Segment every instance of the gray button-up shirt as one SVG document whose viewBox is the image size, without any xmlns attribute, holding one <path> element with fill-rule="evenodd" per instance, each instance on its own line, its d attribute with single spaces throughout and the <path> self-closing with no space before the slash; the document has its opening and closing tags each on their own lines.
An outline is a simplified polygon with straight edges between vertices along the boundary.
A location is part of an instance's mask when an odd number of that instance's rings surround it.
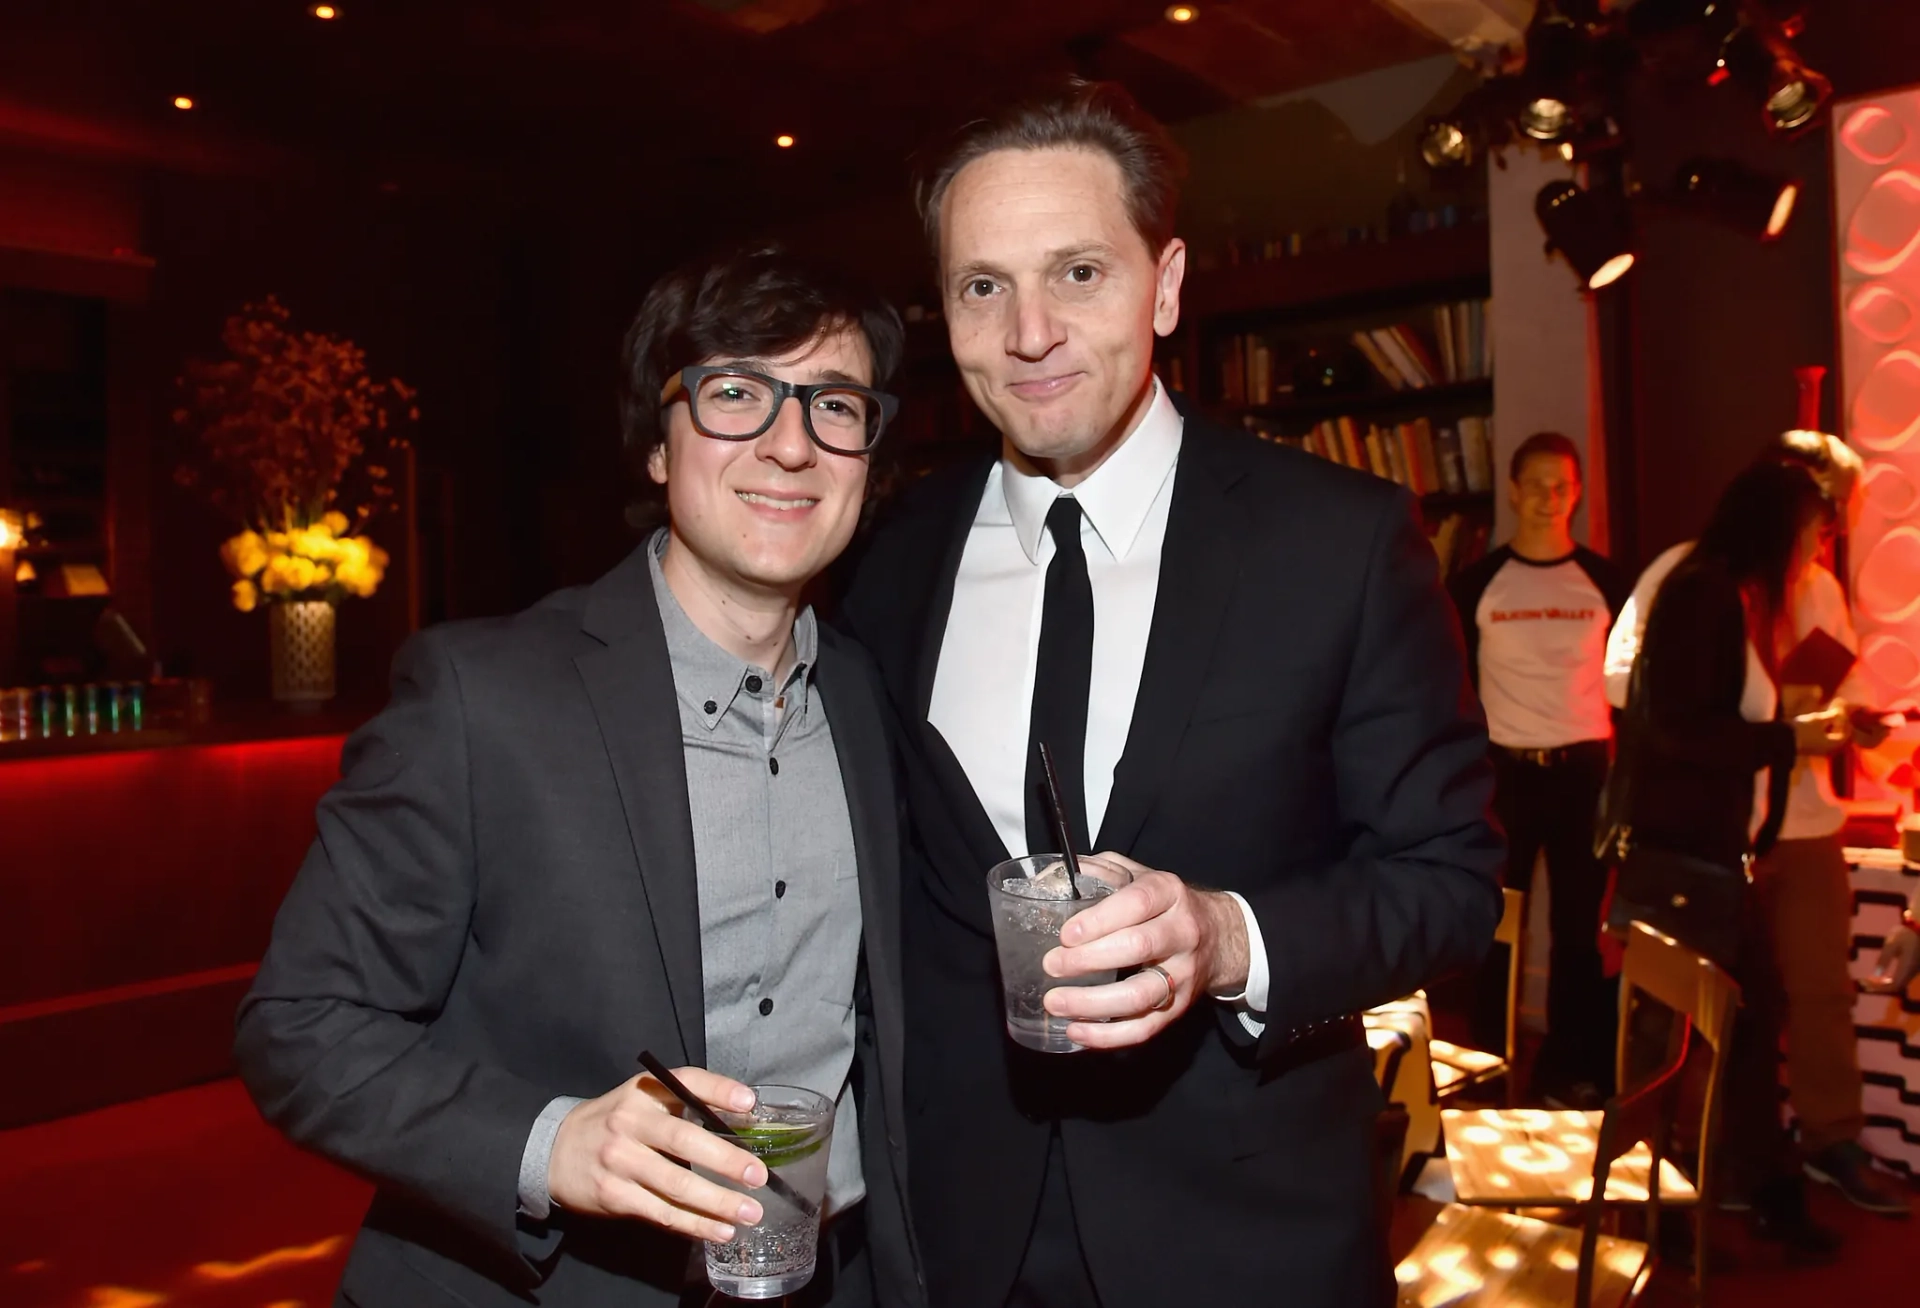
<svg viewBox="0 0 1920 1308">
<path fill-rule="evenodd" d="M 849 1077 L 855 1045 L 854 989 L 862 922 L 851 820 L 827 714 L 811 683 L 819 639 L 812 609 L 802 611 L 794 625 L 795 662 L 783 681 L 727 653 L 697 628 L 674 597 L 659 568 L 668 533 L 660 531 L 648 551 L 679 704 L 696 863 L 708 1069 L 744 1082 L 800 1085 L 836 1101 L 836 1118 L 829 1164 L 827 1211 L 840 1211 L 864 1197 L 858 1130 Z M 536 1124 L 522 1161 L 521 1207 L 538 1219 L 550 1210 L 545 1175 L 558 1123 L 579 1099 L 556 1098 Z"/>
</svg>

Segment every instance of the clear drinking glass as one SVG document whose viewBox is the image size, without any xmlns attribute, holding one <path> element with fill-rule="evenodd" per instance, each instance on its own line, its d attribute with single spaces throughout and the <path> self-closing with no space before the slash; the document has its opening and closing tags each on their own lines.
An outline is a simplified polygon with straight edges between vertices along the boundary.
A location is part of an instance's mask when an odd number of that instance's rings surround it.
<svg viewBox="0 0 1920 1308">
<path fill-rule="evenodd" d="M 735 1180 L 698 1169 L 702 1175 L 732 1190 L 750 1195 L 763 1206 L 763 1218 L 756 1227 L 735 1223 L 736 1237 L 727 1243 L 706 1242 L 707 1279 L 716 1290 L 733 1298 L 751 1300 L 772 1299 L 795 1293 L 814 1276 L 834 1117 L 834 1102 L 811 1090 L 783 1085 L 755 1085 L 756 1107 L 749 1112 L 715 1111 L 743 1140 L 738 1143 L 787 1183 L 793 1197 L 784 1196 L 771 1184 L 750 1192 Z"/>
<path fill-rule="evenodd" d="M 1075 883 L 1081 898 L 1073 899 L 1068 887 L 1065 866 L 1059 854 L 1036 854 L 1000 863 L 987 876 L 1004 994 L 1007 1034 L 1019 1045 L 1050 1053 L 1075 1053 L 1085 1048 L 1066 1037 L 1067 1019 L 1046 1014 L 1043 1003 L 1047 991 L 1058 986 L 1093 986 L 1115 982 L 1118 973 L 1109 971 L 1071 978 L 1051 978 L 1041 967 L 1045 954 L 1059 944 L 1061 929 L 1067 920 L 1093 902 L 1130 883 L 1130 873 L 1082 861 Z"/>
</svg>

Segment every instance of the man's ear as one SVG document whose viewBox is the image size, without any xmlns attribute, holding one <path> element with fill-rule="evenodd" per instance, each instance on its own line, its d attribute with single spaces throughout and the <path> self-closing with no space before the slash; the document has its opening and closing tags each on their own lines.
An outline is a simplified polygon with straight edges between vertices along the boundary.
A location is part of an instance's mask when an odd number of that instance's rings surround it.
<svg viewBox="0 0 1920 1308">
<path fill-rule="evenodd" d="M 654 483 L 664 486 L 668 481 L 667 442 L 663 439 L 649 452 L 646 462 L 647 474 Z"/>
<path fill-rule="evenodd" d="M 1178 325 L 1180 314 L 1180 296 L 1185 274 L 1187 249 L 1184 240 L 1175 238 L 1170 240 L 1156 262 L 1156 280 L 1153 328 L 1157 336 L 1168 337 Z"/>
</svg>

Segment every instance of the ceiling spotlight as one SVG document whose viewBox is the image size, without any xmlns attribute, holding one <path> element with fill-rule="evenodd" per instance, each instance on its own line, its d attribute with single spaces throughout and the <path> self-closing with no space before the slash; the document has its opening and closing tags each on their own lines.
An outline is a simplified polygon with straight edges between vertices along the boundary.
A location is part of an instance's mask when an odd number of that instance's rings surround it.
<svg viewBox="0 0 1920 1308">
<path fill-rule="evenodd" d="M 795 138 L 789 134 L 781 134 L 775 137 L 775 143 L 777 147 L 784 149 L 792 148 L 795 144 Z"/>
<path fill-rule="evenodd" d="M 1571 112 L 1564 101 L 1550 96 L 1542 96 L 1528 100 L 1522 108 L 1518 124 L 1527 136 L 1542 142 L 1556 142 L 1566 135 L 1571 125 Z"/>
<path fill-rule="evenodd" d="M 1419 152 L 1424 162 L 1431 168 L 1438 169 L 1457 167 L 1470 163 L 1472 156 L 1472 143 L 1464 128 L 1457 122 L 1444 119 L 1431 119 L 1423 130 L 1419 142 Z"/>
<path fill-rule="evenodd" d="M 1750 168 L 1729 159 L 1692 159 L 1682 164 L 1675 178 L 1674 187 L 1678 204 L 1764 241 L 1777 238 L 1788 226 L 1801 188 L 1797 182 Z"/>
<path fill-rule="evenodd" d="M 196 103 L 190 96 L 181 95 L 173 98 L 171 102 L 173 107 L 179 110 L 185 111 L 193 109 Z"/>
<path fill-rule="evenodd" d="M 310 14 L 317 19 L 329 21 L 339 17 L 339 10 L 332 4 L 314 4 L 309 10 Z"/>
<path fill-rule="evenodd" d="M 1769 130 L 1777 135 L 1792 135 L 1814 123 L 1832 95 L 1830 80 L 1806 66 L 1779 31 L 1743 23 L 1722 42 L 1709 83 L 1716 86 L 1732 80 L 1762 98 L 1764 119 Z"/>
<path fill-rule="evenodd" d="M 1831 97 L 1832 89 L 1828 78 L 1794 61 L 1783 61 L 1775 66 L 1765 106 L 1769 124 L 1777 133 L 1793 133 L 1811 124 Z"/>
<path fill-rule="evenodd" d="M 1616 192 L 1600 193 L 1585 191 L 1569 180 L 1551 182 L 1538 192 L 1534 210 L 1548 238 L 1547 249 L 1565 255 L 1587 289 L 1597 290 L 1615 281 L 1633 266 L 1634 257 L 1624 198 Z"/>
<path fill-rule="evenodd" d="M 1198 11 L 1193 5 L 1177 4 L 1166 8 L 1165 17 L 1170 21 L 1177 24 L 1185 24 L 1194 21 L 1198 15 Z"/>
</svg>

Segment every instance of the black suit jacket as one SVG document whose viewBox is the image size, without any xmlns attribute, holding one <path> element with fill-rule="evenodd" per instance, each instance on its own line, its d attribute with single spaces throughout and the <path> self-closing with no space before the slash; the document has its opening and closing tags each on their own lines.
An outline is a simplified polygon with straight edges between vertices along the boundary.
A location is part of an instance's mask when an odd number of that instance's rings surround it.
<svg viewBox="0 0 1920 1308">
<path fill-rule="evenodd" d="M 1107 1308 L 1260 1302 L 1352 1308 L 1392 1301 L 1370 1177 L 1371 1124 L 1382 1103 L 1363 1041 L 1299 1040 L 1300 1032 L 1404 994 L 1482 956 L 1498 920 L 1501 843 L 1487 816 L 1491 785 L 1483 722 L 1466 680 L 1460 634 L 1407 495 L 1389 483 L 1189 418 L 1178 466 L 1141 686 L 1096 846 L 1248 898 L 1262 926 L 1272 982 L 1265 1034 L 1255 1041 L 1222 1005 L 1203 1002 L 1148 1046 L 1116 1054 L 1032 1055 L 1006 1041 L 983 874 L 1008 853 L 927 712 L 959 560 L 992 460 L 933 477 L 911 490 L 868 550 L 845 600 L 845 621 L 876 656 L 898 717 L 913 825 L 906 888 L 909 1131 L 916 1222 L 934 1303 L 959 1308 L 1000 1304 L 1019 1266 L 1057 1120 L 1084 1248 Z"/>
<path fill-rule="evenodd" d="M 678 707 L 660 615 L 643 549 L 591 587 L 559 593 L 518 617 L 440 627 L 412 638 L 396 660 L 391 704 L 348 742 L 341 779 L 317 808 L 318 836 L 276 920 L 272 943 L 238 1019 L 236 1060 L 264 1115 L 300 1143 L 372 1177 L 379 1187 L 343 1279 L 343 1291 L 366 1308 L 540 1303 L 564 1308 L 677 1304 L 690 1245 L 647 1226 L 560 1213 L 541 1226 L 516 1216 L 519 1164 L 533 1121 L 554 1095 L 597 1096 L 636 1072 L 636 1052 L 650 1047 L 671 1065 L 704 1063 L 704 1009 L 694 851 Z M 854 834 L 864 923 L 862 1000 L 855 1062 L 870 1238 L 881 1304 L 913 1304 L 921 1297 L 905 1209 L 897 812 L 880 694 L 868 659 L 846 640 L 823 630 L 815 677 L 833 726 Z"/>
</svg>

